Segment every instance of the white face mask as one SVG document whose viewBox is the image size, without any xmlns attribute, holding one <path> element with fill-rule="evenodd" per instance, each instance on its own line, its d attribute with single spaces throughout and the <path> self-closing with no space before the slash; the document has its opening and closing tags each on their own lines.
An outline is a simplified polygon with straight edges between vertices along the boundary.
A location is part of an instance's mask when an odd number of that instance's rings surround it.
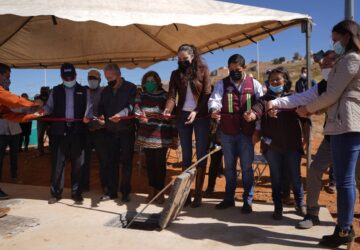
<svg viewBox="0 0 360 250">
<path fill-rule="evenodd" d="M 71 88 L 75 86 L 76 82 L 75 78 L 74 80 L 70 81 L 63 81 L 64 86 L 68 88 Z"/>
<path fill-rule="evenodd" d="M 307 78 L 307 74 L 306 73 L 302 73 L 301 76 L 301 78 L 306 79 Z"/>
<path fill-rule="evenodd" d="M 99 81 L 97 80 L 88 80 L 89 88 L 95 90 L 93 89 L 97 89 L 99 85 Z"/>
<path fill-rule="evenodd" d="M 331 68 L 325 68 L 321 70 L 321 73 L 323 77 L 326 81 L 328 80 L 328 76 L 331 70 Z"/>
</svg>

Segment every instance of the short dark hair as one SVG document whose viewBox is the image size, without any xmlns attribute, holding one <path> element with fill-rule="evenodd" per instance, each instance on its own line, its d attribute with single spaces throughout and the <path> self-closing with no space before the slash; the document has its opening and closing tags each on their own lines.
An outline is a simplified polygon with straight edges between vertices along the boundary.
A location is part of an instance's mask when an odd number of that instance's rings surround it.
<svg viewBox="0 0 360 250">
<path fill-rule="evenodd" d="M 304 70 L 307 70 L 307 67 L 302 67 L 301 70 L 302 73 Z"/>
<path fill-rule="evenodd" d="M 287 69 L 281 66 L 273 69 L 272 70 L 269 75 L 268 77 L 268 81 L 269 81 L 272 74 L 274 73 L 278 73 L 282 74 L 283 77 L 286 83 L 285 82 L 284 88 L 284 92 L 289 92 L 291 89 L 292 84 L 291 79 L 289 73 Z"/>
<path fill-rule="evenodd" d="M 8 65 L 1 63 L 0 64 L 0 74 L 4 74 L 11 71 L 10 67 Z"/>
<path fill-rule="evenodd" d="M 245 60 L 243 56 L 239 54 L 235 54 L 231 56 L 230 56 L 228 60 L 228 65 L 230 65 L 232 63 L 238 64 L 242 67 L 246 66 L 245 65 Z"/>
</svg>

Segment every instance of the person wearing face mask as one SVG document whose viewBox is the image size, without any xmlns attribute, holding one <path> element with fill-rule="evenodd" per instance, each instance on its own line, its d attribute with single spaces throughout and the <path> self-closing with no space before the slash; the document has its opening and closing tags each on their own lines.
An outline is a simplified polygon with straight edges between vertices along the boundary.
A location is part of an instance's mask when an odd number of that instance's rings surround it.
<svg viewBox="0 0 360 250">
<path fill-rule="evenodd" d="M 0 117 L 14 122 L 23 122 L 39 117 L 39 114 L 27 114 L 15 113 L 10 109 L 27 108 L 36 107 L 39 106 L 30 101 L 24 98 L 15 95 L 9 92 L 9 87 L 11 82 L 10 80 L 11 68 L 5 64 L 0 63 Z M 0 187 L 0 200 L 8 199 L 9 197 Z M 0 208 L 0 217 L 6 216 L 6 215 L 10 208 Z M 5 142 L 4 138 L 1 138 L 1 143 Z"/>
<path fill-rule="evenodd" d="M 311 164 L 307 177 L 307 212 L 303 220 L 298 223 L 297 227 L 301 229 L 308 229 L 316 225 L 320 224 L 319 215 L 320 206 L 319 206 L 318 202 L 322 184 L 322 176 L 330 165 L 329 176 L 329 188 L 332 181 L 334 186 L 336 183 L 334 173 L 331 169 L 333 163 L 331 153 L 330 136 L 325 134 L 324 138 L 319 146 L 315 156 Z M 305 105 L 314 101 L 321 95 L 326 92 L 328 76 L 335 64 L 337 57 L 335 51 L 331 50 L 324 53 L 324 58 L 319 62 L 323 79 L 315 86 L 304 92 L 289 96 L 278 98 L 267 103 L 267 109 L 275 109 L 275 113 L 277 108 L 283 108 L 290 109 Z M 356 181 L 357 189 L 360 190 L 360 161 L 358 158 L 356 169 Z M 276 114 L 271 111 L 272 115 L 276 115 Z M 324 128 L 326 123 L 325 121 Z"/>
<path fill-rule="evenodd" d="M 61 199 L 64 186 L 64 172 L 66 156 L 70 156 L 72 168 L 71 193 L 71 198 L 77 203 L 83 202 L 81 183 L 82 168 L 84 159 L 83 152 L 85 144 L 86 127 L 82 120 L 84 117 L 87 105 L 87 97 L 86 88 L 77 83 L 76 78 L 76 71 L 74 65 L 69 63 L 65 63 L 61 65 L 61 77 L 64 82 L 54 87 L 45 106 L 43 107 L 45 116 L 46 114 L 53 118 L 65 118 L 69 121 L 56 121 L 51 123 L 50 127 L 52 168 L 51 175 L 51 197 L 47 203 L 52 204 L 57 202 Z M 73 121 L 73 119 L 81 119 L 81 121 Z"/>
<path fill-rule="evenodd" d="M 308 90 L 307 81 L 307 69 L 306 67 L 302 67 L 301 70 L 301 74 L 299 79 L 298 80 L 295 85 L 295 91 L 296 93 L 300 93 L 305 91 Z M 314 86 L 316 85 L 316 81 L 314 80 L 312 80 L 311 83 L 312 86 Z"/>
<path fill-rule="evenodd" d="M 141 84 L 143 92 L 138 94 L 135 101 L 135 114 L 143 117 L 139 118 L 139 127 L 137 137 L 136 144 L 144 149 L 146 161 L 147 173 L 150 187 L 151 187 L 147 200 L 149 201 L 156 196 L 159 191 L 163 189 L 165 185 L 166 169 L 166 157 L 168 148 L 177 148 L 177 141 L 178 137 L 175 122 L 158 117 L 161 116 L 165 108 L 167 97 L 167 92 L 162 87 L 160 76 L 155 71 L 149 71 L 143 76 Z M 157 198 L 156 202 L 160 204 L 164 203 L 164 195 L 162 194 Z"/>
<path fill-rule="evenodd" d="M 84 121 L 87 125 L 86 142 L 84 153 L 84 164 L 82 174 L 82 187 L 83 191 L 90 191 L 90 178 L 91 160 L 92 150 L 95 149 L 96 154 L 98 158 L 100 164 L 99 173 L 100 177 L 100 181 L 103 191 L 103 193 L 107 193 L 106 168 L 107 168 L 106 164 L 107 152 L 106 133 L 104 125 L 99 123 L 97 120 L 98 116 L 98 107 L 103 89 L 100 85 L 101 81 L 101 76 L 99 71 L 95 70 L 90 70 L 88 73 L 88 77 L 87 104 L 88 106 L 86 110 Z"/>
<path fill-rule="evenodd" d="M 354 206 L 356 197 L 355 180 L 355 171 L 358 159 L 360 148 L 360 104 L 359 100 L 360 92 L 360 26 L 356 22 L 349 20 L 345 20 L 335 25 L 332 30 L 332 38 L 334 42 L 334 51 L 339 57 L 328 76 L 326 92 L 305 106 L 300 107 L 297 111 L 300 116 L 307 116 L 320 110 L 326 109 L 327 115 L 324 134 L 330 136 L 330 140 L 336 184 L 337 194 L 337 204 L 338 220 L 333 234 L 324 236 L 320 242 L 322 246 L 335 248 L 343 244 L 352 242 L 355 236 L 355 233 L 352 225 L 354 214 Z"/>
<path fill-rule="evenodd" d="M 48 121 L 44 121 L 38 120 L 37 123 L 37 139 L 38 143 L 37 145 L 37 149 L 39 153 L 39 156 L 42 156 L 44 153 L 44 142 L 45 132 L 48 137 L 49 135 L 50 124 Z M 49 97 L 50 90 L 49 87 L 44 86 L 40 88 L 40 94 L 37 99 L 41 101 L 42 105 L 45 105 Z"/>
<path fill-rule="evenodd" d="M 108 82 L 108 86 L 102 91 L 98 108 L 99 122 L 105 124 L 108 148 L 108 162 L 106 174 L 107 176 L 107 192 L 100 200 L 114 199 L 118 197 L 117 193 L 119 184 L 119 164 L 122 163 L 121 174 L 120 191 L 122 194 L 122 202 L 130 202 L 131 182 L 132 166 L 135 138 L 135 123 L 134 119 L 126 119 L 122 120 L 124 116 L 133 116 L 135 98 L 137 89 L 135 84 L 125 80 L 121 75 L 121 71 L 117 64 L 112 63 L 105 65 L 104 72 L 105 76 Z"/>
<path fill-rule="evenodd" d="M 208 67 L 201 57 L 197 48 L 192 45 L 184 44 L 178 48 L 178 68 L 172 72 L 169 85 L 169 94 L 164 113 L 164 115 L 170 115 L 177 102 L 176 113 L 176 124 L 180 139 L 182 154 L 183 169 L 188 168 L 192 163 L 192 138 L 193 132 L 195 132 L 196 150 L 197 159 L 201 158 L 207 154 L 208 140 L 210 121 L 208 117 L 207 103 L 211 92 L 211 88 Z M 197 165 L 196 173 L 195 196 L 191 206 L 196 207 L 201 206 L 203 191 L 202 192 L 206 169 L 206 159 Z M 189 205 L 191 201 L 191 197 L 189 194 L 185 205 Z"/>
<path fill-rule="evenodd" d="M 245 72 L 245 59 L 240 54 L 234 54 L 228 60 L 229 76 L 220 81 L 215 84 L 214 90 L 208 102 L 208 107 L 212 118 L 218 122 L 220 126 L 220 139 L 224 157 L 225 167 L 224 172 L 226 180 L 225 195 L 223 201 L 216 205 L 216 209 L 224 209 L 235 206 L 234 199 L 237 181 L 237 174 L 236 170 L 237 160 L 239 157 L 242 174 L 243 188 L 244 186 L 242 213 L 251 213 L 254 190 L 254 174 L 252 164 L 254 157 L 254 143 L 258 142 L 259 128 L 259 122 L 256 127 L 255 122 L 251 123 L 247 123 L 242 117 L 245 112 L 250 109 L 253 103 L 263 95 L 262 85 L 258 81 L 247 76 Z"/>
<path fill-rule="evenodd" d="M 269 79 L 269 91 L 254 105 L 250 111 L 243 114 L 246 121 L 251 122 L 258 119 L 261 120 L 261 135 L 262 133 L 261 150 L 269 164 L 272 189 L 272 196 L 274 204 L 274 212 L 272 216 L 274 220 L 281 220 L 283 216 L 282 209 L 281 192 L 284 173 L 281 171 L 287 171 L 295 198 L 295 209 L 298 214 L 305 215 L 306 210 L 304 206 L 304 196 L 303 185 L 301 181 L 300 164 L 303 151 L 302 146 L 302 134 L 301 127 L 299 123 L 299 118 L 295 111 L 279 112 L 278 117 L 274 118 L 267 115 L 266 102 L 282 96 L 290 95 L 291 83 L 290 77 L 288 71 L 282 67 L 277 67 L 270 72 Z"/>
</svg>

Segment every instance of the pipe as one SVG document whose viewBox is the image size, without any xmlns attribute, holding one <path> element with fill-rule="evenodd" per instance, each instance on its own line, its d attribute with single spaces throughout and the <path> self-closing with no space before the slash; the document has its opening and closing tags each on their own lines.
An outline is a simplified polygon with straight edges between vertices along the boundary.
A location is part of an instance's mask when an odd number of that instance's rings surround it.
<svg viewBox="0 0 360 250">
<path fill-rule="evenodd" d="M 354 0 L 345 0 L 345 20 L 353 20 L 354 22 Z"/>
<path fill-rule="evenodd" d="M 311 34 L 312 24 L 310 20 L 306 21 L 306 28 L 305 32 L 306 36 L 306 57 L 307 77 L 307 81 L 308 89 L 312 88 L 311 87 L 312 77 L 311 65 L 312 61 L 311 56 L 311 51 L 310 42 Z M 312 131 L 312 126 L 309 126 L 308 142 L 307 149 L 307 170 L 309 170 L 312 159 L 311 158 L 311 151 L 312 145 L 311 141 L 312 135 L 311 137 Z M 310 118 L 309 118 L 310 120 L 312 119 Z"/>
</svg>

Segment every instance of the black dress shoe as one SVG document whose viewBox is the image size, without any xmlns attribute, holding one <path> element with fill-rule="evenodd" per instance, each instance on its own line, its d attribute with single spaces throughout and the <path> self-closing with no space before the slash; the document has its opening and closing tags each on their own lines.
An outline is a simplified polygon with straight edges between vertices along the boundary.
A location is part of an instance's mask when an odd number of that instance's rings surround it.
<svg viewBox="0 0 360 250">
<path fill-rule="evenodd" d="M 252 211 L 252 206 L 246 203 L 244 203 L 242 208 L 241 209 L 241 213 L 246 214 L 252 213 L 253 209 Z"/>
<path fill-rule="evenodd" d="M 275 209 L 275 210 L 272 216 L 274 220 L 282 220 L 283 216 L 283 210 L 281 209 Z"/>
<path fill-rule="evenodd" d="M 320 240 L 319 245 L 329 248 L 336 248 L 344 244 L 350 244 L 353 242 L 355 235 L 355 233 L 353 227 L 351 226 L 350 230 L 343 230 L 337 225 L 335 228 L 334 233 L 331 235 L 326 235 L 325 237 L 324 235 L 322 240 Z"/>
<path fill-rule="evenodd" d="M 48 204 L 54 204 L 61 200 L 61 197 L 52 197 L 48 200 Z"/>
<path fill-rule="evenodd" d="M 130 202 L 130 195 L 128 194 L 124 195 L 122 195 L 122 201 L 128 203 L 126 202 Z"/>
<path fill-rule="evenodd" d="M 215 208 L 220 210 L 221 209 L 225 209 L 230 207 L 234 207 L 235 206 L 235 202 L 234 201 L 230 201 L 224 200 L 223 201 L 216 205 Z"/>
<path fill-rule="evenodd" d="M 81 194 L 73 194 L 72 196 L 71 194 L 71 199 L 75 201 L 77 203 L 82 203 L 83 202 L 83 198 Z"/>
<path fill-rule="evenodd" d="M 10 199 L 9 198 L 9 197 L 5 192 L 0 189 L 0 200 Z"/>
</svg>

